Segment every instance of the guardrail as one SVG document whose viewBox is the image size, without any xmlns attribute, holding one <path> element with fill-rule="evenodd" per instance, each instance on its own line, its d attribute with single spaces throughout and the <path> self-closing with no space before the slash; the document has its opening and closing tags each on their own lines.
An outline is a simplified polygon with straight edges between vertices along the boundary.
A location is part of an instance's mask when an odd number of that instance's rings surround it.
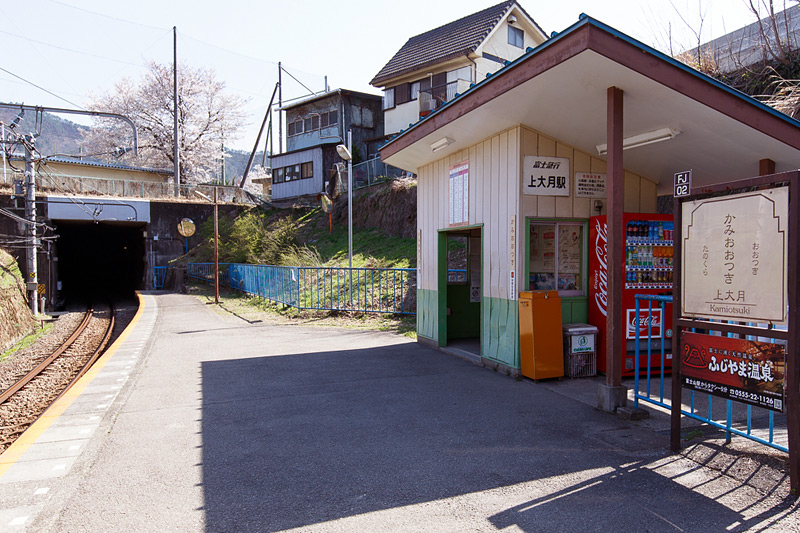
<svg viewBox="0 0 800 533">
<path fill-rule="evenodd" d="M 788 453 L 788 437 L 786 421 L 786 415 L 762 408 L 744 404 L 728 399 L 717 398 L 715 403 L 713 395 L 684 390 L 685 398 L 678 400 L 682 402 L 681 414 L 725 431 L 728 443 L 734 434 Z M 646 348 L 648 364 L 645 389 L 640 390 L 640 373 L 645 370 L 640 368 L 640 328 L 636 327 L 635 348 L 634 408 L 638 408 L 640 400 L 671 410 L 673 399 L 665 394 L 665 390 L 670 391 L 672 387 L 665 387 L 665 327 L 660 328 L 661 369 L 652 369 L 652 340 L 651 336 L 653 303 L 659 303 L 662 317 L 666 317 L 665 303 L 672 303 L 672 296 L 635 295 L 636 307 L 636 317 L 640 316 L 640 307 L 642 302 L 647 302 L 647 317 Z M 657 371 L 658 395 L 651 391 L 652 387 L 651 376 Z M 697 405 L 706 402 L 706 408 L 701 410 Z M 688 403 L 688 410 L 682 407 Z M 708 325 L 713 327 L 713 320 Z"/>
<path fill-rule="evenodd" d="M 165 287 L 165 282 L 168 270 L 169 267 L 163 266 L 153 266 L 153 286 L 155 290 L 161 290 Z"/>
<path fill-rule="evenodd" d="M 262 204 L 267 201 L 263 197 L 243 190 L 236 186 L 221 186 L 209 184 L 183 184 L 178 186 L 165 182 L 68 175 L 40 169 L 36 176 L 36 189 L 44 193 L 50 193 L 152 199 L 173 199 L 180 198 L 203 202 L 203 198 L 195 193 L 200 193 L 208 198 L 213 198 L 215 187 L 217 190 L 218 203 Z M 0 186 L 14 187 L 14 180 L 24 180 L 24 172 L 8 168 L 4 175 L 0 173 Z"/>
<path fill-rule="evenodd" d="M 416 269 L 404 268 L 355 268 L 259 265 L 220 263 L 219 268 L 219 281 L 220 285 L 299 309 L 308 310 L 343 311 L 396 314 L 416 314 Z M 213 284 L 214 263 L 189 263 L 186 268 L 189 278 Z"/>
</svg>

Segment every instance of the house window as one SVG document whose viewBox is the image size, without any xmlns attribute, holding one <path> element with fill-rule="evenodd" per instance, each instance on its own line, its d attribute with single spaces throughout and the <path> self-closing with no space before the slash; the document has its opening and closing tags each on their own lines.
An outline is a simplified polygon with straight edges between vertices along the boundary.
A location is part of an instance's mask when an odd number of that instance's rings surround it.
<svg viewBox="0 0 800 533">
<path fill-rule="evenodd" d="M 420 88 L 420 82 L 418 81 L 410 84 L 410 99 L 415 101 L 418 97 L 419 92 Z"/>
<path fill-rule="evenodd" d="M 320 114 L 319 119 L 321 128 L 325 128 L 337 124 L 338 118 L 338 112 L 335 110 Z"/>
<path fill-rule="evenodd" d="M 292 181 L 300 179 L 300 164 L 295 165 L 286 168 L 286 177 L 287 181 Z"/>
<path fill-rule="evenodd" d="M 288 123 L 287 128 L 288 136 L 292 136 L 302 134 L 304 130 L 303 125 L 304 127 L 303 120 L 296 120 L 298 121 Z"/>
<path fill-rule="evenodd" d="M 508 44 L 520 48 L 524 48 L 524 34 L 522 30 L 518 28 L 512 26 L 508 26 Z"/>
<path fill-rule="evenodd" d="M 384 90 L 383 101 L 383 110 L 390 109 L 395 107 L 395 100 L 394 87 Z"/>
<path fill-rule="evenodd" d="M 301 164 L 301 176 L 300 174 L 301 179 L 313 178 L 313 162 L 306 162 Z"/>
<path fill-rule="evenodd" d="M 280 183 L 284 181 L 284 169 L 282 168 L 276 168 L 274 169 L 273 170 L 273 183 Z"/>
<path fill-rule="evenodd" d="M 411 101 L 411 83 L 404 83 L 399 85 L 394 88 L 395 105 L 399 105 Z"/>
<path fill-rule="evenodd" d="M 309 132 L 313 130 L 314 129 L 312 123 L 312 117 L 308 117 L 304 119 L 304 131 Z"/>
</svg>

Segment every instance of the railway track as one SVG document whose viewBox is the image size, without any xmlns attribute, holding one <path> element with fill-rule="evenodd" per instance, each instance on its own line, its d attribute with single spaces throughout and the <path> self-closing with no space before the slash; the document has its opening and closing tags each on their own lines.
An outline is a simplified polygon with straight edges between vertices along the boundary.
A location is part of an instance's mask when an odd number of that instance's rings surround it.
<svg viewBox="0 0 800 533">
<path fill-rule="evenodd" d="M 45 349 L 16 363 L 13 369 L 8 369 L 0 387 L 0 453 L 13 443 L 47 408 L 67 391 L 97 360 L 107 345 L 114 329 L 114 307 L 110 304 L 89 308 L 80 320 L 72 320 L 77 325 L 69 336 L 55 348 Z"/>
</svg>

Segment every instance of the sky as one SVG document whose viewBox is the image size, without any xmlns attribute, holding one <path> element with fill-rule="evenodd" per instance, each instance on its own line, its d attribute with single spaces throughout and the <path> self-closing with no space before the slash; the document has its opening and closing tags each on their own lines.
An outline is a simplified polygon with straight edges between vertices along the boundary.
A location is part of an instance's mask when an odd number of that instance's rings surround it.
<svg viewBox="0 0 800 533">
<path fill-rule="evenodd" d="M 194 67 L 212 68 L 230 92 L 245 100 L 243 109 L 247 118 L 239 138 L 231 143 L 231 147 L 251 151 L 277 77 L 279 61 L 290 76 L 284 75 L 283 99 L 298 98 L 324 89 L 326 75 L 329 86 L 379 94 L 368 82 L 409 38 L 495 4 L 501 0 L 447 2 L 424 0 L 383 1 L 269 0 L 134 0 L 27 0 L 23 3 L 0 0 L 0 42 L 5 53 L 0 61 L 0 102 L 77 109 L 86 108 L 92 96 L 110 92 L 121 77 L 140 78 L 150 60 L 170 65 L 173 57 L 173 27 L 177 28 L 178 61 Z M 756 20 L 744 0 L 517 0 L 520 4 L 547 33 L 564 31 L 585 13 L 663 52 L 683 50 L 697 45 L 697 30 L 703 43 Z"/>
</svg>

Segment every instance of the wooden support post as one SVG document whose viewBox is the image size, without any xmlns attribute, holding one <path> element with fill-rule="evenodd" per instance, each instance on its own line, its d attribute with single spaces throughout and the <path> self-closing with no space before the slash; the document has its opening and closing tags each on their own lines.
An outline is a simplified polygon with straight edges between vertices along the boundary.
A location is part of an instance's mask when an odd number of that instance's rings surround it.
<svg viewBox="0 0 800 533">
<path fill-rule="evenodd" d="M 607 356 L 607 386 L 621 386 L 622 346 L 622 296 L 623 284 L 624 240 L 623 215 L 624 203 L 624 173 L 622 152 L 623 144 L 623 91 L 616 87 L 609 87 L 607 97 L 607 154 L 608 206 L 607 211 L 608 233 L 608 290 L 609 294 L 606 344 Z"/>
<path fill-rule="evenodd" d="M 680 289 L 683 283 L 682 276 L 682 210 L 681 199 L 673 197 L 673 218 L 674 222 L 673 241 L 674 245 L 673 292 L 673 303 L 672 322 L 673 326 L 672 351 L 672 371 L 671 394 L 672 398 L 670 432 L 670 447 L 672 452 L 678 453 L 681 449 L 682 385 L 680 347 L 682 332 L 681 327 L 677 325 L 682 305 L 682 296 Z"/>
<path fill-rule="evenodd" d="M 795 496 L 800 492 L 800 333 L 798 329 L 800 325 L 800 292 L 798 274 L 798 264 L 800 252 L 800 207 L 797 200 L 800 195 L 800 176 L 796 172 L 790 181 L 789 224 L 788 269 L 787 275 L 789 308 L 788 317 L 788 329 L 790 336 L 787 345 L 787 371 L 785 377 L 785 385 L 787 389 L 786 407 L 789 456 L 790 483 L 792 491 Z"/>
<path fill-rule="evenodd" d="M 617 408 L 626 406 L 627 398 L 627 389 L 621 385 L 623 340 L 623 325 L 622 292 L 624 285 L 623 275 L 625 236 L 623 224 L 624 194 L 624 171 L 622 154 L 623 144 L 623 91 L 616 87 L 608 87 L 607 92 L 607 174 L 608 204 L 607 208 L 608 250 L 608 293 L 606 337 L 606 382 L 598 387 L 598 408 L 608 412 L 615 412 Z"/>
</svg>

